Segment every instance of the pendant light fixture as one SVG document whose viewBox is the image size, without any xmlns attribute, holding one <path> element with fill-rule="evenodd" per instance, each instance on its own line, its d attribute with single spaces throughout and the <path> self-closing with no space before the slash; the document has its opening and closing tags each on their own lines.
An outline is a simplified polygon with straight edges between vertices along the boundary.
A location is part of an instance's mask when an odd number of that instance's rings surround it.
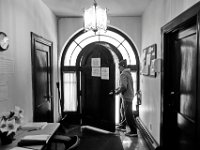
<svg viewBox="0 0 200 150">
<path fill-rule="evenodd" d="M 99 31 L 97 30 L 102 30 L 106 31 L 107 27 L 107 9 L 103 9 L 96 4 L 98 3 L 94 0 L 94 4 L 89 8 L 84 10 L 84 28 L 86 31 L 91 30 L 95 32 Z"/>
</svg>

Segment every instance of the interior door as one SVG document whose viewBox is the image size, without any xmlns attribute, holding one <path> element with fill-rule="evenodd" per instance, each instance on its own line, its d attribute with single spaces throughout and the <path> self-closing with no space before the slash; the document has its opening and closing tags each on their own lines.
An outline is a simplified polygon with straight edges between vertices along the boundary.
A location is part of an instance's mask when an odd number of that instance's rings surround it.
<svg viewBox="0 0 200 150">
<path fill-rule="evenodd" d="M 197 100 L 197 56 L 198 52 L 197 45 L 197 30 L 196 26 L 192 26 L 185 29 L 174 32 L 171 36 L 171 49 L 169 49 L 169 55 L 168 59 L 169 67 L 168 73 L 166 73 L 168 79 L 169 79 L 167 84 L 169 88 L 167 93 L 168 95 L 165 103 L 167 103 L 167 107 L 166 111 L 167 119 L 165 131 L 168 144 L 169 147 L 172 146 L 176 149 L 182 150 L 195 149 L 197 136 L 197 104 L 196 106 Z"/>
<path fill-rule="evenodd" d="M 82 124 L 84 125 L 88 125 L 99 128 L 109 131 L 115 131 L 115 100 L 114 96 L 110 96 L 108 93 L 115 88 L 115 65 L 110 51 L 103 46 L 98 44 L 90 47 L 86 47 L 88 48 L 87 54 L 86 52 L 83 56 L 82 63 L 81 69 L 82 67 L 81 78 L 81 91 L 82 98 L 81 102 L 82 116 Z"/>
<path fill-rule="evenodd" d="M 32 41 L 32 74 L 33 94 L 33 121 L 38 122 L 44 122 L 42 121 L 48 122 L 52 122 L 53 120 L 53 114 L 52 93 L 52 71 L 51 60 L 52 42 L 49 41 L 33 33 L 31 33 Z"/>
</svg>

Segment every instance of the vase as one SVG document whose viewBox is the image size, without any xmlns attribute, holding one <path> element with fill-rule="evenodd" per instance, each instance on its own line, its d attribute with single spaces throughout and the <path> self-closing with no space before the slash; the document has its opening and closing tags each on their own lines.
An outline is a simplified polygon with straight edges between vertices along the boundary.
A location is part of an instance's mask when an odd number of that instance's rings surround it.
<svg viewBox="0 0 200 150">
<path fill-rule="evenodd" d="M 0 135 L 1 143 L 2 145 L 6 145 L 12 143 L 13 139 L 14 141 L 15 132 L 13 132 L 8 135 L 6 134 L 9 132 L 3 132 L 3 134 L 0 130 Z"/>
</svg>

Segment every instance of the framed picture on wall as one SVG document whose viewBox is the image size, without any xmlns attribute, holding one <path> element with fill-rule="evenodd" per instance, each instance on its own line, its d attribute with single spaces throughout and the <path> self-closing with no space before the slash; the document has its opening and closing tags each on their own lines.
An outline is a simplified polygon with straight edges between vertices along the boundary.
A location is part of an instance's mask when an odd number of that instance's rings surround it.
<svg viewBox="0 0 200 150">
<path fill-rule="evenodd" d="M 142 50 L 141 59 L 141 68 L 140 73 L 143 75 L 154 77 L 156 77 L 156 73 L 154 69 L 154 64 L 155 60 L 157 57 L 157 49 L 156 51 L 157 47 L 156 44 L 153 44 Z"/>
</svg>

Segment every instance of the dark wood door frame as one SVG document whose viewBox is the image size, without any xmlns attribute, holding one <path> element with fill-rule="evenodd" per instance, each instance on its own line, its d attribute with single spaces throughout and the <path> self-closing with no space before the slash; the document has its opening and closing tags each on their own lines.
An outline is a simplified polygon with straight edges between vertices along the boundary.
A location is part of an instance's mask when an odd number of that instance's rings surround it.
<svg viewBox="0 0 200 150">
<path fill-rule="evenodd" d="M 35 72 L 37 71 L 35 67 L 35 63 L 36 53 L 35 54 L 36 48 L 36 43 L 38 43 L 47 47 L 48 47 L 47 53 L 49 53 L 49 55 L 47 59 L 47 63 L 49 64 L 47 68 L 46 69 L 48 73 L 47 78 L 48 85 L 47 86 L 47 96 L 46 94 L 44 98 L 47 99 L 44 101 L 48 101 L 50 104 L 50 108 L 49 117 L 51 118 L 45 118 L 47 119 L 43 121 L 52 122 L 53 122 L 53 112 L 54 108 L 53 101 L 53 93 L 52 89 L 53 81 L 52 74 L 53 76 L 52 67 L 52 58 L 53 42 L 50 41 L 32 32 L 31 33 L 31 52 L 32 70 L 32 76 L 33 100 L 33 121 L 37 121 L 37 117 L 39 117 L 35 115 L 37 111 L 36 96 L 36 90 L 37 88 L 35 84 L 36 82 Z M 45 49 L 44 53 L 46 51 Z"/>
<path fill-rule="evenodd" d="M 163 149 L 166 149 L 172 146 L 170 142 L 170 138 L 169 136 L 168 138 L 169 132 L 173 138 L 173 126 L 171 131 L 170 128 L 170 121 L 172 121 L 170 117 L 170 108 L 172 104 L 169 99 L 168 95 L 170 95 L 169 84 L 167 83 L 170 83 L 169 78 L 169 67 L 170 56 L 169 52 L 171 48 L 171 44 L 173 39 L 173 33 L 179 31 L 183 30 L 193 25 L 197 25 L 196 33 L 197 31 L 197 52 L 198 50 L 197 57 L 197 75 L 200 75 L 200 48 L 200 41 L 199 37 L 200 33 L 199 29 L 200 25 L 200 2 L 199 2 L 193 6 L 168 23 L 161 28 L 162 38 L 162 44 L 161 42 L 162 48 L 162 59 L 163 57 L 161 80 L 161 125 L 160 144 Z M 196 94 L 197 99 L 196 106 L 197 106 L 196 117 L 196 138 L 196 146 L 200 148 L 200 143 L 198 142 L 200 139 L 200 99 L 200 77 L 197 77 L 197 96 Z"/>
</svg>

